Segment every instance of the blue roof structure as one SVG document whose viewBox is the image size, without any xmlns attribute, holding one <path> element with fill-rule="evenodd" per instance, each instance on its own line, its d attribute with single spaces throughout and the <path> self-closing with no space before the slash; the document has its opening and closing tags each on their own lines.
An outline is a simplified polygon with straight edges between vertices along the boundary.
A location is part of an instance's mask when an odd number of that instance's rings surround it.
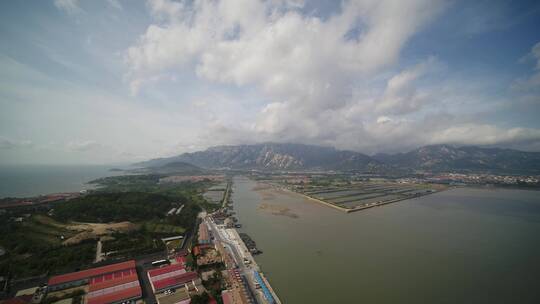
<svg viewBox="0 0 540 304">
<path fill-rule="evenodd" d="M 265 297 L 268 301 L 271 304 L 272 304 L 276 303 L 270 291 L 263 280 L 258 271 L 254 271 L 254 275 L 262 290 Z"/>
</svg>

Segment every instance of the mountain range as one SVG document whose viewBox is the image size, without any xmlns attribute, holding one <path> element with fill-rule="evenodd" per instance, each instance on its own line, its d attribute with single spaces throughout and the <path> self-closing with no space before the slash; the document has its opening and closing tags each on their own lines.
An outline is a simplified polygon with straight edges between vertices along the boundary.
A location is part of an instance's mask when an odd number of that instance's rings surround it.
<svg viewBox="0 0 540 304">
<path fill-rule="evenodd" d="M 406 153 L 390 154 L 378 154 L 371 156 L 357 152 L 340 150 L 334 148 L 310 145 L 285 143 L 263 143 L 261 144 L 212 147 L 202 151 L 187 153 L 172 157 L 154 159 L 136 164 L 143 167 L 162 167 L 172 163 L 187 163 L 201 168 L 212 169 L 224 168 L 233 169 L 284 170 L 351 170 L 369 172 L 386 172 L 390 170 L 409 171 L 433 171 L 484 172 L 522 174 L 540 174 L 540 152 L 526 152 L 509 149 L 476 147 L 472 146 L 434 145 L 421 147 Z"/>
</svg>

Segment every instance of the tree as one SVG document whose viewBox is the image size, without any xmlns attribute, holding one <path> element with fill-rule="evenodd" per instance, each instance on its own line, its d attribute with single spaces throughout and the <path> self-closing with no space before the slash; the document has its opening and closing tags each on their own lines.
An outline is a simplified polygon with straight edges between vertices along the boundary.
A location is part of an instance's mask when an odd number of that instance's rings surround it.
<svg viewBox="0 0 540 304">
<path fill-rule="evenodd" d="M 191 298 L 191 303 L 194 304 L 206 304 L 209 302 L 210 298 L 207 292 L 205 292 L 200 295 L 196 295 Z"/>
</svg>

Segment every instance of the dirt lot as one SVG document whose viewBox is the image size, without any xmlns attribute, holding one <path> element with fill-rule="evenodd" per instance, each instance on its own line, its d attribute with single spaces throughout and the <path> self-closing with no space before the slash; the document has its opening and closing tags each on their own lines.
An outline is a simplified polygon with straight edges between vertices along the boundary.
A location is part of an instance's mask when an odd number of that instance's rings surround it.
<svg viewBox="0 0 540 304">
<path fill-rule="evenodd" d="M 73 223 L 65 227 L 66 228 L 73 231 L 78 231 L 79 233 L 72 237 L 71 237 L 64 241 L 64 244 L 76 244 L 86 239 L 96 239 L 102 236 L 111 234 L 117 232 L 123 232 L 123 233 L 136 230 L 138 226 L 128 221 L 124 222 L 106 224 L 100 223 Z"/>
</svg>

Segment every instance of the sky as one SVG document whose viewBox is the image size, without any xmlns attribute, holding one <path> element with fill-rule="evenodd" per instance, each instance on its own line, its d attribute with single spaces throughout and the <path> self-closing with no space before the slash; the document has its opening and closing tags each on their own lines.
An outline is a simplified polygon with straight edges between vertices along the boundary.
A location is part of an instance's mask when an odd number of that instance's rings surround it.
<svg viewBox="0 0 540 304">
<path fill-rule="evenodd" d="M 150 0 L 146 1 L 110 0 L 38 0 L 32 1 L 0 1 L 0 164 L 94 164 L 127 163 L 195 151 L 218 145 L 269 142 L 289 142 L 329 146 L 371 154 L 405 152 L 424 145 L 441 144 L 492 146 L 540 152 L 540 3 L 532 1 L 353 0 L 349 1 L 269 0 Z"/>
</svg>

